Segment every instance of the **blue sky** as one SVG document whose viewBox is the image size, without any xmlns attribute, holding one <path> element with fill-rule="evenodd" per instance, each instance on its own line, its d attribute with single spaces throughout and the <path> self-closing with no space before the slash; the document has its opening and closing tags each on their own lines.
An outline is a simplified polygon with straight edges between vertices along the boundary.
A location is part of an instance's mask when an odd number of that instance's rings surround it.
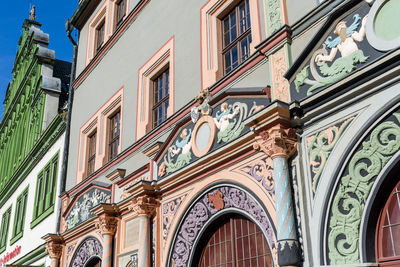
<svg viewBox="0 0 400 267">
<path fill-rule="evenodd" d="M 66 35 L 65 28 L 65 22 L 74 12 L 78 4 L 78 0 L 10 0 L 0 0 L 0 90 L 0 120 L 3 116 L 3 102 L 8 83 L 11 81 L 12 75 L 11 73 L 16 53 L 18 50 L 18 41 L 22 33 L 22 26 L 24 19 L 28 18 L 31 4 L 36 5 L 36 13 L 37 21 L 42 24 L 41 29 L 50 35 L 50 41 L 49 48 L 56 50 L 56 58 L 62 60 L 71 61 L 73 48 Z"/>
</svg>

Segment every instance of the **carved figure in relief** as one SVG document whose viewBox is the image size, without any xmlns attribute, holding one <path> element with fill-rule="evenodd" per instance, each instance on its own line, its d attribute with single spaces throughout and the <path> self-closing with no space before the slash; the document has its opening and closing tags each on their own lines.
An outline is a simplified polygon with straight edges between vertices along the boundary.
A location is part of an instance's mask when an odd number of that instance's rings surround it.
<svg viewBox="0 0 400 267">
<path fill-rule="evenodd" d="M 367 14 L 362 20 L 359 14 L 355 14 L 353 23 L 349 26 L 347 26 L 346 21 L 340 21 L 336 26 L 334 33 L 337 37 L 334 40 L 330 35 L 325 41 L 322 48 L 317 50 L 313 55 L 310 62 L 310 66 L 306 66 L 296 77 L 295 81 L 296 90 L 299 91 L 299 89 L 304 83 L 312 86 L 307 90 L 307 95 L 311 95 L 314 90 L 337 81 L 343 78 L 348 74 L 355 70 L 358 64 L 366 62 L 370 56 L 365 56 L 362 50 L 358 46 L 356 42 L 361 42 L 365 39 L 366 30 Z M 315 80 L 309 80 L 309 69 Z M 338 52 L 340 52 L 341 57 L 334 60 Z M 318 73 L 315 63 L 319 67 L 319 71 L 323 76 Z M 361 21 L 361 26 L 358 32 L 356 30 L 360 24 Z M 326 62 L 333 62 L 330 66 Z M 329 54 L 326 48 L 330 49 Z"/>
<path fill-rule="evenodd" d="M 220 143 L 221 141 L 228 142 L 239 136 L 242 131 L 244 127 L 243 120 L 247 115 L 247 104 L 237 102 L 232 105 L 228 105 L 225 101 L 221 106 L 220 111 L 216 112 L 216 116 L 214 119 L 216 126 L 219 129 L 217 142 Z M 239 114 L 239 121 L 235 118 Z"/>
<path fill-rule="evenodd" d="M 184 166 L 190 162 L 191 158 L 191 151 L 192 141 L 191 139 L 192 131 L 190 128 L 189 130 L 185 128 L 182 131 L 179 137 L 180 139 L 176 140 L 175 145 L 173 145 L 169 148 L 167 153 L 164 157 L 165 169 L 166 173 L 170 173 Z M 176 156 L 178 155 L 174 163 L 172 158 Z M 160 174 L 164 173 L 162 171 Z"/>
</svg>

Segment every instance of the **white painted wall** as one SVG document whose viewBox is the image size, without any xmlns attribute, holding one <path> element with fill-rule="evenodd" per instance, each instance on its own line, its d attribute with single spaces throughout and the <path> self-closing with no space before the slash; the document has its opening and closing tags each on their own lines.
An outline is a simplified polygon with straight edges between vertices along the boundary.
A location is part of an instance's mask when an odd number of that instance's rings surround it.
<svg viewBox="0 0 400 267">
<path fill-rule="evenodd" d="M 9 207 L 12 206 L 9 230 L 7 240 L 7 249 L 0 255 L 0 259 L 12 251 L 18 246 L 21 246 L 21 253 L 7 263 L 10 264 L 20 259 L 25 255 L 34 250 L 46 242 L 40 238 L 49 233 L 56 233 L 57 217 L 57 211 L 61 202 L 59 198 L 60 190 L 62 158 L 64 146 L 65 133 L 64 132 L 55 143 L 48 151 L 40 161 L 33 169 L 6 203 L 5 205 L 0 208 L 0 218 Z M 57 152 L 59 152 L 59 156 L 57 182 L 57 187 L 54 212 L 37 225 L 32 230 L 30 227 L 33 215 L 33 209 L 35 202 L 35 194 L 38 174 Z M 23 231 L 23 237 L 10 246 L 10 240 L 12 237 L 12 231 L 14 223 L 16 201 L 19 196 L 28 185 L 28 199 L 26 209 L 24 226 Z M 47 257 L 35 262 L 35 265 L 45 264 L 46 267 L 50 265 L 50 261 L 45 259 L 49 257 Z"/>
</svg>

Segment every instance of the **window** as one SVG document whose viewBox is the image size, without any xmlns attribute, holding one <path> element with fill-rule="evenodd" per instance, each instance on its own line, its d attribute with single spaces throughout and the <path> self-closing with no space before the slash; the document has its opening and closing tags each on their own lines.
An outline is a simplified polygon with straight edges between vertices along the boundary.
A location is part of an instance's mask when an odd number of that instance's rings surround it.
<svg viewBox="0 0 400 267">
<path fill-rule="evenodd" d="M 167 119 L 167 112 L 169 104 L 169 68 L 168 68 L 153 80 L 153 104 L 152 111 L 153 129 Z"/>
<path fill-rule="evenodd" d="M 242 62 L 247 59 L 250 53 L 250 45 L 252 41 L 250 21 L 250 13 L 249 0 L 245 0 L 237 6 L 227 15 L 223 18 L 222 22 L 223 44 L 223 48 L 224 72 L 225 74 L 229 72 L 238 66 Z"/>
<path fill-rule="evenodd" d="M 87 176 L 88 176 L 94 172 L 95 168 L 96 150 L 96 145 L 97 131 L 94 131 L 88 138 L 88 151 L 87 170 Z"/>
<path fill-rule="evenodd" d="M 257 0 L 238 0 L 234 1 L 224 0 L 208 0 L 206 4 L 200 9 L 201 51 L 201 88 L 206 88 L 212 86 L 226 74 L 236 68 L 252 54 L 256 51 L 255 47 L 262 41 L 262 33 L 266 28 L 261 27 L 260 22 L 266 12 L 263 8 L 265 4 Z M 276 12 L 274 7 L 273 11 Z"/>
<path fill-rule="evenodd" d="M 123 124 L 123 94 L 124 88 L 123 86 L 113 94 L 101 107 L 101 108 L 94 112 L 88 121 L 83 124 L 80 129 L 78 159 L 78 166 L 76 176 L 77 180 L 76 183 L 78 183 L 87 177 L 91 175 L 105 164 L 118 155 L 121 151 L 122 134 L 121 136 Z"/>
<path fill-rule="evenodd" d="M 11 213 L 11 205 L 5 212 L 2 217 L 0 233 L 0 253 L 1 253 L 6 250 L 8 232 Z"/>
<path fill-rule="evenodd" d="M 126 13 L 126 0 L 120 0 L 116 5 L 116 28 L 118 28 L 122 23 Z"/>
<path fill-rule="evenodd" d="M 108 159 L 110 160 L 117 156 L 119 152 L 119 148 L 120 140 L 119 141 L 120 135 L 120 111 L 119 111 L 113 115 L 109 120 L 109 126 L 110 124 L 109 131 L 109 145 L 108 150 L 109 148 L 108 155 Z"/>
<path fill-rule="evenodd" d="M 153 55 L 138 71 L 138 85 L 137 90 L 138 99 L 136 116 L 136 140 L 138 140 L 164 121 L 173 114 L 174 108 L 174 83 L 175 79 L 174 48 L 175 39 L 173 35 L 161 48 L 159 48 Z"/>
<path fill-rule="evenodd" d="M 15 211 L 14 223 L 11 242 L 10 243 L 12 244 L 22 237 L 24 228 L 26 205 L 28 194 L 28 188 L 26 188 L 23 192 L 17 199 L 17 201 Z"/>
<path fill-rule="evenodd" d="M 33 212 L 33 220 L 31 223 L 31 228 L 35 227 L 41 221 L 54 211 L 54 206 L 56 195 L 56 188 L 58 168 L 58 152 L 46 165 L 39 173 L 37 183 L 35 198 L 35 204 Z"/>
<path fill-rule="evenodd" d="M 105 22 L 103 21 L 96 29 L 96 36 L 95 53 L 96 53 L 100 50 L 104 42 L 105 32 Z"/>
</svg>

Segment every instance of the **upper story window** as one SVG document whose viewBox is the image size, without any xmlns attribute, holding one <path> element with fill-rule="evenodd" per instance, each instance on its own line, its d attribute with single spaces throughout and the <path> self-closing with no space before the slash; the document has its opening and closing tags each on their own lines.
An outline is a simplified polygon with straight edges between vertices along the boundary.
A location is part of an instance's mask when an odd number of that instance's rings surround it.
<svg viewBox="0 0 400 267">
<path fill-rule="evenodd" d="M 113 115 L 109 120 L 109 126 L 110 124 L 109 131 L 109 145 L 108 150 L 109 148 L 108 155 L 108 159 L 110 160 L 114 158 L 118 155 L 119 151 L 120 139 L 120 111 L 119 111 Z"/>
<path fill-rule="evenodd" d="M 128 0 L 120 0 L 116 5 L 116 28 L 118 28 L 122 23 L 124 19 L 126 12 L 126 1 Z"/>
<path fill-rule="evenodd" d="M 9 225 L 11 214 L 11 205 L 5 212 L 2 217 L 1 223 L 0 234 L 0 253 L 2 253 L 6 249 L 8 233 L 9 229 Z"/>
<path fill-rule="evenodd" d="M 18 195 L 15 211 L 14 224 L 12 234 L 12 238 L 10 242 L 12 244 L 17 240 L 22 237 L 24 228 L 25 218 L 26 207 L 28 194 L 28 189 L 27 187 L 19 197 Z"/>
<path fill-rule="evenodd" d="M 103 21 L 96 29 L 96 37 L 95 48 L 96 54 L 99 51 L 102 46 L 104 42 L 105 32 L 105 22 Z"/>
<path fill-rule="evenodd" d="M 242 62 L 247 59 L 250 53 L 250 45 L 252 41 L 251 31 L 250 16 L 250 11 L 249 0 L 245 0 L 237 6 L 227 15 L 222 19 L 223 47 L 224 72 L 225 74 L 229 72 L 238 66 Z"/>
<path fill-rule="evenodd" d="M 96 150 L 96 145 L 97 131 L 94 131 L 88 138 L 88 151 L 87 170 L 87 174 L 88 176 L 94 172 L 95 168 Z"/>
<path fill-rule="evenodd" d="M 152 110 L 153 120 L 153 128 L 159 125 L 167 119 L 167 112 L 169 104 L 169 68 L 168 68 L 153 80 L 153 106 Z"/>
</svg>

